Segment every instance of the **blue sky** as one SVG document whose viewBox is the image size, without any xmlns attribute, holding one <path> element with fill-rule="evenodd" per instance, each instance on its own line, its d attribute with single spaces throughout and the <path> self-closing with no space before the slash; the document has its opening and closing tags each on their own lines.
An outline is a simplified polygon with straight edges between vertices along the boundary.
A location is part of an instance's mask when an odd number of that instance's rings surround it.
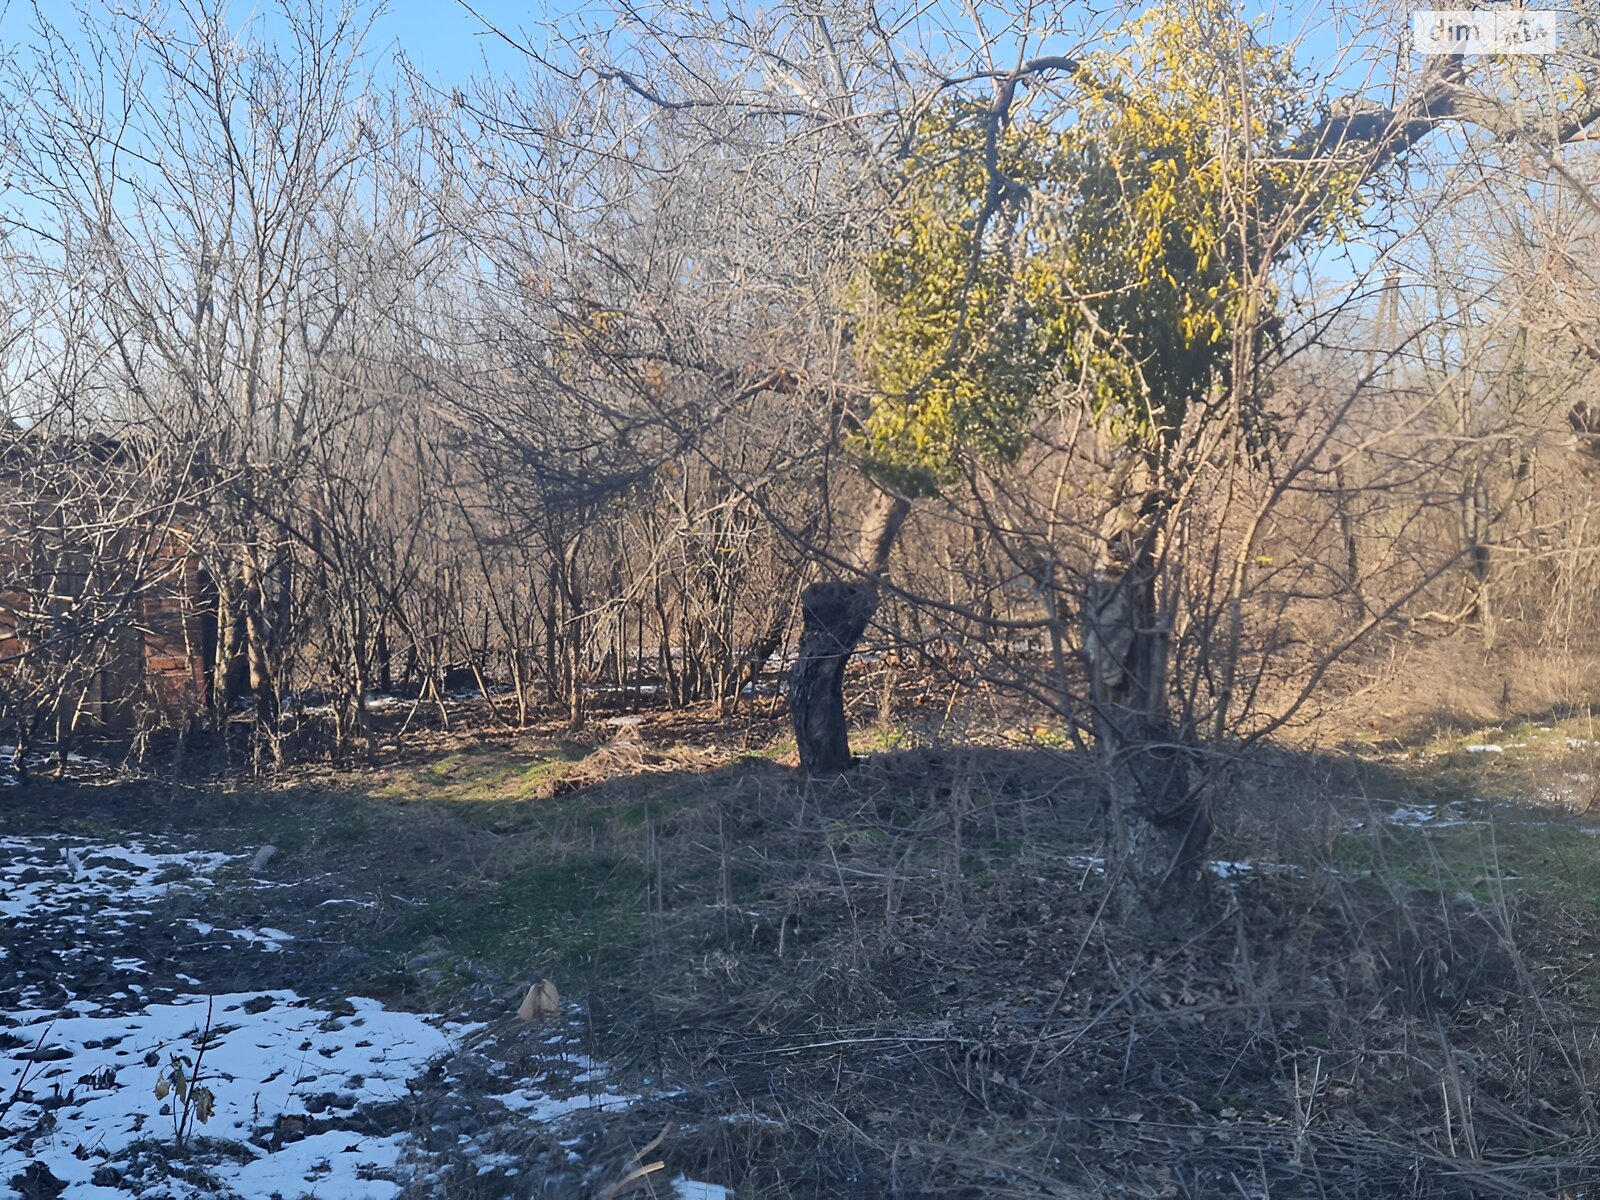
<svg viewBox="0 0 1600 1200">
<path fill-rule="evenodd" d="M 459 83 L 488 66 L 497 71 L 517 68 L 519 56 L 497 38 L 485 32 L 483 24 L 455 0 L 392 0 L 378 17 L 369 46 L 376 67 L 401 51 L 431 77 L 446 83 Z M 472 8 L 508 31 L 537 26 L 550 6 L 526 0 L 472 0 Z M 28 42 L 28 31 L 34 26 L 33 0 L 0 0 L 0 46 Z M 69 0 L 38 0 L 39 10 L 54 23 L 69 29 L 77 23 Z M 235 27 L 248 23 L 255 15 L 272 11 L 273 4 L 236 0 L 229 4 Z M 87 12 L 109 14 L 119 7 L 112 0 L 82 0 Z M 324 0 L 328 9 L 335 9 L 339 0 Z M 577 7 L 569 2 L 562 9 Z"/>
<path fill-rule="evenodd" d="M 497 74 L 520 69 L 519 56 L 499 38 L 485 31 L 483 23 L 454 0 L 393 0 L 373 31 L 378 35 L 374 48 L 384 54 L 398 49 L 431 79 L 446 84 L 461 83 L 473 75 L 484 73 L 485 66 Z M 548 5 L 521 0 L 474 0 L 471 6 L 487 20 L 511 34 L 520 29 L 532 29 L 544 20 Z"/>
<path fill-rule="evenodd" d="M 391 0 L 376 21 L 370 48 L 375 73 L 385 73 L 385 62 L 401 52 L 433 81 L 447 85 L 461 83 L 474 74 L 518 74 L 526 67 L 517 52 L 491 33 L 459 0 Z M 1268 0 L 1245 0 L 1246 11 L 1261 18 L 1262 33 L 1270 42 L 1299 42 L 1301 62 L 1322 73 L 1333 74 L 1347 85 L 1361 83 L 1366 69 L 1352 70 L 1351 56 L 1359 39 L 1392 47 L 1401 31 L 1382 28 L 1357 39 L 1358 6 L 1302 0 L 1276 5 Z M 601 24 L 601 8 L 581 0 L 467 0 L 483 19 L 509 32 L 530 31 L 537 39 L 539 27 L 553 14 L 569 22 Z M 32 0 L 0 0 L 0 45 L 26 40 L 26 29 L 33 24 Z M 238 25 L 274 7 L 269 3 L 236 0 L 230 5 Z M 74 24 L 68 0 L 39 0 L 42 11 L 64 26 Z M 86 0 L 87 9 L 114 10 L 113 0 Z M 951 22 L 963 23 L 962 5 L 951 3 Z M 926 15 L 937 15 L 937 4 Z M 338 0 L 327 0 L 330 9 Z"/>
<path fill-rule="evenodd" d="M 449 82 L 461 81 L 487 64 L 496 71 L 516 64 L 517 54 L 487 31 L 458 0 L 391 0 L 378 26 L 383 36 L 383 49 L 397 46 L 429 73 Z M 1246 0 L 1245 11 L 1260 19 L 1264 36 L 1272 42 L 1299 42 L 1303 63 L 1318 69 L 1347 67 L 1359 46 L 1380 45 L 1387 49 L 1396 45 L 1402 29 L 1382 26 L 1362 32 L 1365 5 L 1325 2 L 1276 4 L 1268 0 Z M 535 0 L 468 0 L 472 8 L 486 20 L 509 32 L 535 30 L 553 13 L 568 18 L 590 6 L 568 0 L 546 3 Z M 952 18 L 963 21 L 958 5 L 952 5 Z"/>
<path fill-rule="evenodd" d="M 521 77 L 528 69 L 527 59 L 484 26 L 486 21 L 512 34 L 526 33 L 535 43 L 543 42 L 541 27 L 554 16 L 568 26 L 605 27 L 605 0 L 468 0 L 470 7 L 455 0 L 391 0 L 380 9 L 366 47 L 372 73 L 380 79 L 390 76 L 401 54 L 434 85 L 447 89 L 486 74 L 504 79 Z M 1244 0 L 1246 13 L 1256 16 L 1265 41 L 1295 44 L 1301 65 L 1334 82 L 1337 91 L 1363 90 L 1387 98 L 1387 78 L 1394 66 L 1403 12 L 1376 24 L 1361 18 L 1373 8 L 1371 0 L 1297 0 L 1281 5 L 1265 0 Z M 33 22 L 33 0 L 0 0 L 0 46 L 25 40 Z M 237 26 L 263 20 L 270 28 L 275 0 L 225 0 Z M 957 0 L 937 0 L 923 11 L 923 29 L 937 31 L 941 10 L 949 11 L 951 28 L 967 21 Z M 38 0 L 41 10 L 68 28 L 75 23 L 69 0 Z M 121 5 L 114 0 L 80 0 L 88 10 L 109 14 Z M 1115 3 L 1106 3 L 1101 27 L 1117 25 Z M 1343 250 L 1354 258 L 1368 257 L 1359 246 Z M 1033 47 L 1035 52 L 1079 48 L 1047 45 Z M 340 0 L 322 0 L 331 11 Z M 719 0 L 698 0 L 709 7 Z"/>
</svg>

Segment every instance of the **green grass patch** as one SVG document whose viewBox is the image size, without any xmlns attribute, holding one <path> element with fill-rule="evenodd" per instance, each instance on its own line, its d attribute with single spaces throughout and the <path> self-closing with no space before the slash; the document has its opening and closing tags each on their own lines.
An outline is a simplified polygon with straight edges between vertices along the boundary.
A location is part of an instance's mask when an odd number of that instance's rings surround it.
<svg viewBox="0 0 1600 1200">
<path fill-rule="evenodd" d="M 1534 895 L 1560 902 L 1600 921 L 1600 837 L 1584 832 L 1582 827 L 1565 823 L 1485 818 L 1485 822 L 1420 828 L 1385 828 L 1377 833 L 1365 832 L 1338 839 L 1334 849 L 1335 865 L 1344 873 L 1360 876 L 1368 872 L 1399 886 L 1454 896 L 1463 892 L 1485 902 L 1500 893 Z"/>
<path fill-rule="evenodd" d="M 453 752 L 415 768 L 396 773 L 368 793 L 376 798 L 474 803 L 533 799 L 550 796 L 561 779 L 583 758 L 583 749 L 558 743 L 535 748 L 484 746 Z"/>
<path fill-rule="evenodd" d="M 608 968 L 636 957 L 648 933 L 646 879 L 642 866 L 619 859 L 599 855 L 526 865 L 501 877 L 429 897 L 422 906 L 410 913 L 391 939 L 400 954 L 429 937 L 440 937 L 454 953 L 510 971 L 537 970 L 563 981 L 601 979 Z"/>
<path fill-rule="evenodd" d="M 858 753 L 886 753 L 901 750 L 916 749 L 921 743 L 920 734 L 908 727 L 899 725 L 881 726 L 873 729 L 857 731 L 853 739 L 853 749 Z"/>
</svg>

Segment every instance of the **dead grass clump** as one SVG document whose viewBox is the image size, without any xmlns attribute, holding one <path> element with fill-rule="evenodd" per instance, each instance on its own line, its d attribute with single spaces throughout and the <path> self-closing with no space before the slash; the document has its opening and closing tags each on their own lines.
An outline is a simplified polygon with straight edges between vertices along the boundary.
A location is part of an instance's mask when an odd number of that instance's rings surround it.
<svg viewBox="0 0 1600 1200">
<path fill-rule="evenodd" d="M 561 775 L 551 794 L 563 794 L 582 790 L 641 775 L 669 772 L 706 772 L 727 762 L 727 754 L 715 747 L 684 745 L 657 747 L 648 746 L 636 727 L 627 724 L 619 729 L 614 737 L 569 766 Z"/>
<path fill-rule="evenodd" d="M 1363 738 L 1416 740 L 1434 734 L 1468 730 L 1510 721 L 1560 719 L 1588 711 L 1597 699 L 1592 688 L 1600 658 L 1592 649 L 1573 646 L 1523 646 L 1507 641 L 1490 648 L 1474 632 L 1466 631 L 1453 636 L 1414 640 L 1390 652 L 1377 649 L 1340 669 L 1333 693 L 1319 702 L 1324 716 L 1314 726 L 1321 736 L 1347 734 Z"/>
<path fill-rule="evenodd" d="M 1600 1128 L 1586 1095 L 1594 1059 L 1572 937 L 1559 911 L 1432 892 L 1400 871 L 1360 874 L 1312 857 L 1219 885 L 1211 919 L 1185 944 L 1152 950 L 1104 922 L 1092 788 L 1068 758 L 983 752 L 886 756 L 832 785 L 806 787 L 773 772 L 724 778 L 649 832 L 658 876 L 649 949 L 631 974 L 610 980 L 594 1051 L 663 1089 L 598 1132 L 603 1180 L 620 1178 L 634 1149 L 671 1126 L 660 1151 L 677 1170 L 768 1196 L 1264 1196 L 1435 1197 L 1581 1195 L 1596 1185 Z M 1306 794 L 1283 798 L 1285 817 L 1326 801 Z"/>
</svg>

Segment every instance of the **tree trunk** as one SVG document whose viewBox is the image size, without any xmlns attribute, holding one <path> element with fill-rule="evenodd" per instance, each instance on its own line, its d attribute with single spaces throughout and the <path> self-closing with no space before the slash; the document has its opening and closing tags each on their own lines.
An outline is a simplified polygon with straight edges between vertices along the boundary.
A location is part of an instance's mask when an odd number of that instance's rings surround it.
<svg viewBox="0 0 1600 1200">
<path fill-rule="evenodd" d="M 277 741 L 279 710 L 277 683 L 273 675 L 271 648 L 266 612 L 269 603 L 261 573 L 256 567 L 253 558 L 247 556 L 243 564 L 244 607 L 246 648 L 250 686 L 255 700 L 258 720 L 268 736 L 275 760 L 281 759 L 281 750 Z"/>
<path fill-rule="evenodd" d="M 1352 495 L 1342 462 L 1334 464 L 1333 473 L 1335 488 L 1335 510 L 1344 551 L 1346 584 L 1352 620 L 1357 626 L 1367 618 L 1367 607 L 1362 587 L 1358 536 L 1352 506 Z"/>
<path fill-rule="evenodd" d="M 846 665 L 876 609 L 878 596 L 876 584 L 829 581 L 811 585 L 802 593 L 803 630 L 789 684 L 789 706 L 803 771 L 810 776 L 846 771 L 853 764 L 843 703 L 842 686 Z"/>
<path fill-rule="evenodd" d="M 849 748 L 842 689 L 846 666 L 878 606 L 878 582 L 886 569 L 890 551 L 911 507 L 908 500 L 881 491 L 863 526 L 856 557 L 861 581 L 826 581 L 811 585 L 801 594 L 803 628 L 789 682 L 789 706 L 802 769 L 808 776 L 835 773 L 849 769 L 854 762 Z"/>
<path fill-rule="evenodd" d="M 1103 782 L 1112 856 L 1112 912 L 1128 927 L 1151 936 L 1174 937 L 1191 928 L 1204 907 L 1204 854 L 1211 828 L 1198 757 L 1191 738 L 1172 724 L 1167 708 L 1169 637 L 1158 599 L 1158 549 L 1166 503 L 1158 492 L 1148 492 L 1111 513 L 1103 530 L 1101 555 L 1084 615 L 1084 646 L 1091 669 L 1091 707 Z"/>
<path fill-rule="evenodd" d="M 390 695 L 394 691 L 392 661 L 387 630 L 387 619 L 379 619 L 375 638 L 374 653 L 378 674 L 378 690 L 385 695 Z"/>
<path fill-rule="evenodd" d="M 249 660 L 244 616 L 240 604 L 242 584 L 231 570 L 217 576 L 214 586 L 216 631 L 211 676 L 211 701 L 217 729 L 224 729 L 235 700 L 245 691 L 249 677 Z"/>
<path fill-rule="evenodd" d="M 1490 509 L 1487 480 L 1475 465 L 1463 491 L 1463 522 L 1467 538 L 1469 572 L 1467 618 L 1477 624 L 1486 649 L 1493 649 L 1496 631 L 1496 614 L 1491 599 L 1489 542 L 1493 535 L 1493 515 Z"/>
</svg>

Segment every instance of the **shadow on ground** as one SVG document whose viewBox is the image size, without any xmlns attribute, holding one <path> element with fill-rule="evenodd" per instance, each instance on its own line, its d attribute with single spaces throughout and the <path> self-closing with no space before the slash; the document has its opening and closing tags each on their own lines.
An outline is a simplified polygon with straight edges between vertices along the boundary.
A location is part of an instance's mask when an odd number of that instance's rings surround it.
<svg viewBox="0 0 1600 1200">
<path fill-rule="evenodd" d="M 493 1195 L 539 1195 L 542 1175 L 561 1170 L 595 1194 L 646 1165 L 770 1196 L 1445 1196 L 1585 1194 L 1596 1142 L 1588 1045 L 1600 842 L 1557 806 L 1528 807 L 1475 785 L 1517 760 L 1452 746 L 1427 761 L 1265 753 L 1233 765 L 1218 796 L 1217 877 L 1201 933 L 1169 947 L 1135 943 L 1104 919 L 1099 819 L 1092 776 L 1072 754 L 1043 748 L 879 753 L 842 779 L 808 786 L 771 757 L 700 746 L 650 746 L 628 733 L 597 748 L 515 739 L 381 770 L 328 776 L 258 792 L 201 791 L 129 811 L 128 797 L 80 795 L 10 810 L 6 824 L 69 832 L 131 820 L 248 849 L 278 844 L 277 877 L 360 900 L 325 930 L 331 962 L 392 1002 L 494 1020 L 534 972 L 578 1000 L 583 1056 L 613 1070 L 607 1085 L 630 1102 L 570 1112 L 561 1128 L 580 1161 L 553 1167 L 547 1126 L 498 1144 Z M 1526 770 L 1565 771 L 1555 752 Z M 452 1194 L 484 1196 L 457 1173 Z"/>
</svg>

